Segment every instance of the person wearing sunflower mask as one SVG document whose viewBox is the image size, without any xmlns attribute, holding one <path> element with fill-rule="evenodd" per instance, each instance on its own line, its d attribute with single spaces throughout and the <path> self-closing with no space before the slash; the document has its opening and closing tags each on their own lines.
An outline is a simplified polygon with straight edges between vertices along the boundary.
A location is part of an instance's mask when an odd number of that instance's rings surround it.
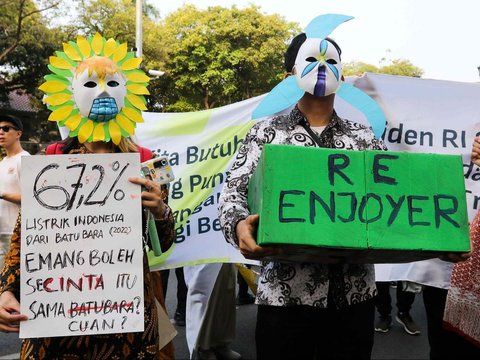
<svg viewBox="0 0 480 360">
<path fill-rule="evenodd" d="M 46 82 L 39 87 L 46 93 L 44 101 L 52 112 L 49 117 L 49 121 L 55 121 L 69 129 L 69 137 L 64 141 L 47 146 L 47 154 L 77 154 L 139 152 L 142 162 L 152 157 L 151 151 L 137 145 L 130 137 L 134 132 L 136 124 L 143 121 L 141 111 L 146 109 L 143 95 L 148 94 L 147 86 L 149 79 L 138 67 L 141 61 L 128 51 L 126 43 L 120 44 L 112 38 L 107 40 L 97 34 L 89 39 L 79 36 L 76 42 L 64 43 L 63 52 L 56 52 L 56 56 L 51 56 L 48 67 L 53 72 L 45 77 Z M 144 252 L 143 266 L 144 276 L 144 318 L 145 324 L 143 332 L 28 339 L 23 340 L 20 359 L 159 359 L 159 341 L 157 311 L 153 289 L 153 275 L 149 271 L 147 258 Z M 5 260 L 5 265 L 0 275 L 0 332 L 18 332 L 18 322 L 28 320 L 27 316 L 19 313 L 21 220 L 19 216 L 16 224 L 9 251 Z M 166 186 L 159 187 L 153 181 L 138 177 L 128 179 L 133 183 L 140 185 L 145 189 L 141 194 L 143 213 L 143 230 L 148 219 L 153 219 L 164 252 L 169 248 L 175 236 L 173 214 L 167 203 L 168 191 Z M 148 244 L 150 240 L 150 233 L 145 230 L 144 241 Z"/>
</svg>

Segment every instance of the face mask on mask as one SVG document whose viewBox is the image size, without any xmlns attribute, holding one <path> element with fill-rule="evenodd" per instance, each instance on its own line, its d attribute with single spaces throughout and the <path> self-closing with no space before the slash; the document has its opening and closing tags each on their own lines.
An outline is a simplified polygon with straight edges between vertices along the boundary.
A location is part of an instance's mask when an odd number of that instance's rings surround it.
<svg viewBox="0 0 480 360">
<path fill-rule="evenodd" d="M 312 38 L 307 38 L 300 48 L 295 61 L 294 71 L 298 86 L 306 92 L 318 97 L 322 97 L 334 94 L 340 85 L 342 74 L 342 66 L 339 53 L 335 46 L 326 39 Z"/>
<path fill-rule="evenodd" d="M 87 118 L 99 122 L 103 122 L 108 121 L 116 117 L 116 116 L 124 106 L 124 100 L 127 92 L 125 79 L 118 73 L 108 74 L 103 78 L 99 78 L 95 71 L 89 75 L 88 68 L 74 78 L 72 82 L 72 90 L 74 99 L 82 115 Z"/>
</svg>

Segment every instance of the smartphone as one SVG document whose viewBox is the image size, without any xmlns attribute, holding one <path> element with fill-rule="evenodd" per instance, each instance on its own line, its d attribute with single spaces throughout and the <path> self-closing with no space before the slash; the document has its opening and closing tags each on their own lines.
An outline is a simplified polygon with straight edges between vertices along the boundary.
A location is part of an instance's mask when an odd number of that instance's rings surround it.
<svg viewBox="0 0 480 360">
<path fill-rule="evenodd" d="M 167 157 L 158 157 L 145 162 L 141 163 L 141 175 L 145 178 L 153 181 L 160 185 L 169 183 L 175 179 L 171 166 Z"/>
</svg>

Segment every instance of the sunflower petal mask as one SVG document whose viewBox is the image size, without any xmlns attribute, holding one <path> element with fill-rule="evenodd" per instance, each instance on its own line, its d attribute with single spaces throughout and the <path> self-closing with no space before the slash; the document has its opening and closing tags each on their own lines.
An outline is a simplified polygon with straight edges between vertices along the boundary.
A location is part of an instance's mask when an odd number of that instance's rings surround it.
<svg viewBox="0 0 480 360">
<path fill-rule="evenodd" d="M 98 33 L 87 39 L 79 35 L 76 42 L 63 43 L 63 51 L 57 51 L 55 56 L 50 57 L 48 67 L 52 73 L 43 77 L 46 81 L 38 88 L 46 94 L 44 101 L 52 112 L 49 117 L 49 121 L 57 121 L 58 125 L 67 127 L 70 131 L 69 137 L 78 137 L 80 142 L 111 141 L 118 145 L 122 137 L 128 137 L 133 134 L 137 123 L 143 122 L 142 111 L 147 109 L 145 95 L 149 94 L 147 86 L 150 79 L 142 70 L 138 69 L 142 59 L 134 57 L 134 52 L 128 52 L 126 43 L 120 44 L 112 38 L 107 40 Z"/>
</svg>

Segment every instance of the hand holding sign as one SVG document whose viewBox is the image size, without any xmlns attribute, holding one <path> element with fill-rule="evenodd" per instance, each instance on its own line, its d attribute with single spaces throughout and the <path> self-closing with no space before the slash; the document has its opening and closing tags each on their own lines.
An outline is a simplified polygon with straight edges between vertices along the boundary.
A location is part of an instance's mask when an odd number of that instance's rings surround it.
<svg viewBox="0 0 480 360">
<path fill-rule="evenodd" d="M 4 291 L 0 296 L 0 331 L 5 332 L 19 332 L 19 322 L 27 320 L 29 316 L 19 314 L 20 309 L 20 305 L 14 295 L 9 291 Z"/>
</svg>

